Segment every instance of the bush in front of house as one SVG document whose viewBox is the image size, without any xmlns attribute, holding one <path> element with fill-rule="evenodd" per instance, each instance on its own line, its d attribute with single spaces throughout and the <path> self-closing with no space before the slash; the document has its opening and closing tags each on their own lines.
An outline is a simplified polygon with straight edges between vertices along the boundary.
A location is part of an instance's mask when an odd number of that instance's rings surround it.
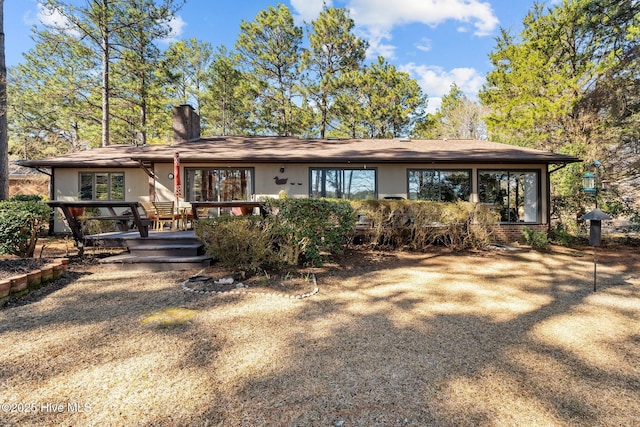
<svg viewBox="0 0 640 427">
<path fill-rule="evenodd" d="M 376 248 L 390 249 L 406 247 L 415 250 L 423 250 L 434 244 L 460 249 L 471 248 L 480 248 L 490 242 L 492 228 L 498 220 L 498 216 L 485 205 L 466 202 L 449 203 L 422 201 L 375 200 L 367 201 L 354 201 L 305 198 L 295 199 L 285 198 L 269 199 L 265 202 L 266 217 L 254 216 L 239 217 L 227 216 L 197 221 L 196 234 L 205 245 L 208 253 L 220 260 L 227 267 L 253 271 L 302 265 L 321 265 L 326 255 L 342 254 L 344 245 L 353 240 L 357 220 L 360 215 L 364 240 Z"/>
<path fill-rule="evenodd" d="M 273 238 L 269 231 L 268 220 L 258 216 L 219 216 L 221 217 L 199 220 L 194 229 L 199 239 L 204 243 L 207 253 L 215 257 L 226 267 L 254 272 L 269 267 L 274 263 Z"/>
<path fill-rule="evenodd" d="M 427 201 L 387 200 L 352 201 L 355 210 L 360 215 L 362 227 L 363 240 L 374 247 L 387 249 L 407 247 L 413 250 L 423 250 L 432 245 L 442 245 L 458 249 L 473 248 L 481 248 L 490 242 L 492 226 L 498 221 L 497 215 L 484 205 L 475 203 L 459 201 L 454 203 Z"/>
<path fill-rule="evenodd" d="M 524 243 L 531 246 L 534 250 L 542 250 L 547 248 L 549 242 L 548 235 L 544 232 L 533 230 L 525 226 L 522 230 Z"/>
<path fill-rule="evenodd" d="M 353 210 L 349 202 L 339 200 L 282 198 L 266 200 L 266 209 L 268 213 L 265 217 L 255 216 L 236 217 L 227 216 L 197 221 L 196 233 L 207 249 L 207 253 L 216 257 L 224 266 L 251 271 L 257 271 L 261 269 L 282 268 L 303 264 L 310 265 L 320 265 L 327 254 L 341 254 L 343 245 L 350 241 L 354 229 L 355 219 Z"/>
<path fill-rule="evenodd" d="M 15 255 L 22 257 L 33 257 L 38 237 L 42 231 L 46 229 L 48 225 L 52 210 L 47 204 L 43 202 L 41 196 L 21 195 L 17 195 L 7 200 L 0 201 L 0 253 Z"/>
<path fill-rule="evenodd" d="M 308 265 L 321 265 L 325 254 L 340 254 L 344 245 L 351 240 L 356 220 L 355 212 L 349 201 L 343 200 L 308 198 L 300 198 L 294 199 L 293 198 L 268 199 L 265 204 L 271 220 L 271 230 L 278 248 L 277 254 L 280 258 L 279 262 L 289 265 L 297 265 L 301 262 Z"/>
</svg>

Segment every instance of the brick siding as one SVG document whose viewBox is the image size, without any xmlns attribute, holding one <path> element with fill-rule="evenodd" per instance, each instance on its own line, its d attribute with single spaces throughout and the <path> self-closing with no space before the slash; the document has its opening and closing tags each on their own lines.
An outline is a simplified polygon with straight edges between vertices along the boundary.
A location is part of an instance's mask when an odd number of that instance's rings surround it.
<svg viewBox="0 0 640 427">
<path fill-rule="evenodd" d="M 501 224 L 492 228 L 492 239 L 495 243 L 510 244 L 515 243 L 513 242 L 523 243 L 523 228 L 526 227 L 532 230 L 547 233 L 549 227 L 545 224 Z"/>
</svg>

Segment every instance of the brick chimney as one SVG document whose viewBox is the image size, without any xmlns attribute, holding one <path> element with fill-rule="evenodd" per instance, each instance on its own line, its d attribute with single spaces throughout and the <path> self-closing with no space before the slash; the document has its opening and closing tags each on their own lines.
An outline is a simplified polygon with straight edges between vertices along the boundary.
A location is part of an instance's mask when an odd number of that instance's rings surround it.
<svg viewBox="0 0 640 427">
<path fill-rule="evenodd" d="M 194 141 L 200 139 L 200 117 L 191 106 L 187 104 L 176 106 L 174 106 L 172 110 L 173 118 L 173 143 L 176 143 Z"/>
</svg>

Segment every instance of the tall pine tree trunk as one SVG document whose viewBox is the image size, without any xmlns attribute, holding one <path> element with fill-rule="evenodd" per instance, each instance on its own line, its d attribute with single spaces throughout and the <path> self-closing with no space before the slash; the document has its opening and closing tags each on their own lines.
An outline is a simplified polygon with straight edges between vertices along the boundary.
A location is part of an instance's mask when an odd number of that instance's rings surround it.
<svg viewBox="0 0 640 427">
<path fill-rule="evenodd" d="M 3 8 L 4 10 L 4 1 L 0 0 L 0 200 L 7 199 L 9 194 L 9 175 L 8 152 L 7 117 L 7 101 L 6 72 L 5 52 L 4 17 Z"/>
<path fill-rule="evenodd" d="M 105 29 L 102 38 L 102 105 L 102 146 L 105 147 L 110 145 L 110 129 L 109 110 L 110 106 L 109 97 L 110 93 L 109 82 L 109 41 L 108 34 Z"/>
</svg>

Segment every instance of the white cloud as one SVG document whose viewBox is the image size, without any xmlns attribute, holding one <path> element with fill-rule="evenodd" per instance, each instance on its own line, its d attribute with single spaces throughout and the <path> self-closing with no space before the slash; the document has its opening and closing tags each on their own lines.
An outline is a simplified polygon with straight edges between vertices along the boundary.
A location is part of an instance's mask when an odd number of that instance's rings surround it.
<svg viewBox="0 0 640 427">
<path fill-rule="evenodd" d="M 325 3 L 327 7 L 332 7 L 332 1 L 330 0 L 325 1 L 321 0 L 291 0 L 291 5 L 293 9 L 294 19 L 297 25 L 301 25 L 305 22 L 309 23 L 317 18 L 322 10 Z"/>
<path fill-rule="evenodd" d="M 458 31 L 463 32 L 473 31 L 476 36 L 485 36 L 491 34 L 497 27 L 499 23 L 489 2 L 480 0 L 345 0 L 344 5 L 349 11 L 357 26 L 356 33 L 368 41 L 370 46 L 367 52 L 368 58 L 374 58 L 381 55 L 390 60 L 394 59 L 396 47 L 392 43 L 392 31 L 395 27 L 410 24 L 422 24 L 435 27 L 447 21 L 455 21 L 461 23 L 458 27 Z M 330 8 L 333 4 L 333 0 L 290 0 L 296 21 L 299 25 L 303 22 L 310 22 L 316 19 L 325 4 Z M 422 39 L 416 48 L 423 51 L 431 50 L 430 40 Z"/>
<path fill-rule="evenodd" d="M 421 38 L 417 44 L 416 42 L 416 48 L 421 51 L 427 52 L 431 50 L 432 48 L 432 43 L 431 39 L 425 38 Z"/>
<path fill-rule="evenodd" d="M 416 79 L 423 91 L 428 96 L 429 102 L 427 111 L 431 113 L 435 112 L 440 105 L 442 97 L 450 92 L 451 84 L 455 82 L 456 84 L 468 98 L 473 100 L 477 98 L 477 94 L 486 79 L 473 68 L 455 68 L 448 71 L 441 67 L 437 66 L 418 65 L 413 63 L 409 63 L 398 67 L 400 71 L 406 72 Z"/>
<path fill-rule="evenodd" d="M 179 38 L 182 34 L 184 29 L 188 24 L 183 20 L 181 16 L 175 15 L 168 23 L 169 27 L 171 28 L 170 33 L 168 37 L 161 40 L 164 42 L 170 42 L 174 41 Z"/>
<path fill-rule="evenodd" d="M 392 39 L 391 33 L 380 28 L 365 28 L 361 27 L 356 30 L 357 35 L 368 41 L 369 47 L 367 50 L 367 57 L 371 59 L 380 56 L 386 57 L 384 59 L 390 60 L 395 58 L 395 46 L 386 42 Z"/>
<path fill-rule="evenodd" d="M 478 0 L 397 0 L 392 1 L 384 0 L 350 0 L 348 4 L 352 16 L 358 25 L 373 27 L 381 27 L 389 30 L 396 26 L 413 23 L 425 24 L 434 27 L 450 20 L 461 22 L 465 24 L 473 26 L 475 35 L 480 36 L 490 35 L 496 28 L 499 22 L 493 11 L 489 2 Z"/>
<path fill-rule="evenodd" d="M 64 30 L 75 37 L 79 37 L 80 35 L 78 31 L 72 28 L 67 18 L 58 12 L 54 10 L 49 9 L 44 5 L 38 2 L 38 8 L 37 17 L 38 23 L 44 24 L 46 26 L 58 28 Z"/>
<path fill-rule="evenodd" d="M 391 32 L 394 27 L 410 24 L 422 24 L 435 27 L 447 21 L 456 21 L 464 24 L 458 26 L 458 31 L 463 32 L 471 31 L 472 26 L 475 36 L 483 36 L 490 35 L 497 27 L 499 22 L 488 2 L 479 0 L 349 0 L 347 6 L 350 10 L 351 16 L 370 42 L 370 48 L 367 56 L 371 58 L 380 54 L 392 60 L 395 48 L 391 43 Z M 422 43 L 417 48 L 423 51 L 431 45 Z"/>
</svg>

